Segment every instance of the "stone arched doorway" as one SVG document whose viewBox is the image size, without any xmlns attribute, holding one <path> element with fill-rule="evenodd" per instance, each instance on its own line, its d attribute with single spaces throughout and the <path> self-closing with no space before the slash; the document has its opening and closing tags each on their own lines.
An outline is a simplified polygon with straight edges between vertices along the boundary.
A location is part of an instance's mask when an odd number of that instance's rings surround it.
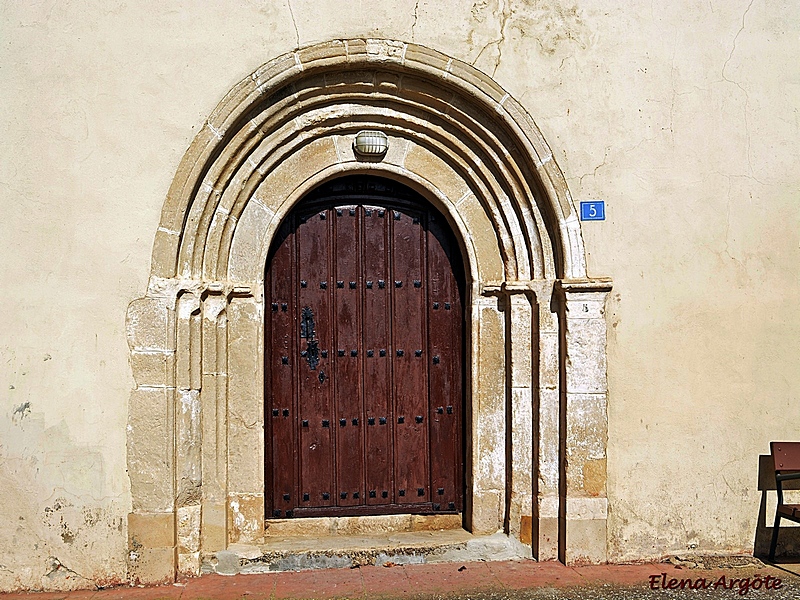
<svg viewBox="0 0 800 600">
<path fill-rule="evenodd" d="M 605 492 L 606 398 L 604 301 L 610 282 L 587 277 L 579 223 L 563 177 L 539 131 L 523 108 L 491 79 L 464 63 L 413 43 L 369 40 L 338 40 L 297 50 L 267 63 L 236 86 L 219 105 L 188 150 L 169 191 L 155 241 L 147 296 L 130 303 L 127 330 L 135 381 L 129 412 L 129 467 L 134 505 L 129 521 L 131 579 L 145 581 L 169 579 L 177 571 L 197 573 L 203 555 L 237 542 L 259 543 L 265 523 L 264 432 L 265 264 L 278 229 L 301 199 L 322 183 L 348 174 L 367 173 L 402 183 L 421 195 L 444 215 L 458 238 L 465 264 L 465 527 L 475 535 L 504 532 L 535 558 L 596 562 L 605 560 L 606 497 Z M 388 150 L 376 158 L 354 153 L 353 138 L 363 129 L 379 130 L 387 137 Z"/>
</svg>

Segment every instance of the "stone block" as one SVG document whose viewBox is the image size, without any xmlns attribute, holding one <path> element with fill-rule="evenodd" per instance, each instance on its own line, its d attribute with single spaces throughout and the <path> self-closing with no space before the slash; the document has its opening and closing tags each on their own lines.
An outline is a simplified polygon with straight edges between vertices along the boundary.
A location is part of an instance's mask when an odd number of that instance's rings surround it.
<svg viewBox="0 0 800 600">
<path fill-rule="evenodd" d="M 174 500 L 172 467 L 173 447 L 171 405 L 173 390 L 158 388 L 140 388 L 131 392 L 127 432 L 128 466 L 134 512 L 159 512 L 172 510 Z"/>
<path fill-rule="evenodd" d="M 260 558 L 264 553 L 259 546 L 247 544 L 229 544 L 227 550 L 236 554 L 241 559 L 254 560 Z"/>
<path fill-rule="evenodd" d="M 226 279 L 225 264 L 226 260 L 228 237 L 237 224 L 236 215 L 229 215 L 230 207 L 221 205 L 222 202 L 231 202 L 235 192 L 230 187 L 219 201 L 209 222 L 204 222 L 207 226 L 203 236 L 205 240 L 202 250 L 203 257 L 201 266 L 197 271 L 202 273 L 202 278 L 207 281 L 222 280 Z"/>
<path fill-rule="evenodd" d="M 214 552 L 226 548 L 226 506 L 225 502 L 208 502 L 204 501 L 202 507 L 201 520 L 201 533 L 200 548 L 205 552 Z"/>
<path fill-rule="evenodd" d="M 514 294 L 508 299 L 511 311 L 510 318 L 510 326 L 511 346 L 510 359 L 511 385 L 516 388 L 533 388 L 533 375 L 532 362 L 534 354 L 532 346 L 533 339 L 532 326 L 532 308 L 528 297 L 524 294 Z"/>
<path fill-rule="evenodd" d="M 286 80 L 302 70 L 302 66 L 299 63 L 295 55 L 292 53 L 283 55 L 267 62 L 254 72 L 251 76 L 257 87 L 264 93 L 268 93 L 275 90 L 279 86 L 284 84 Z"/>
<path fill-rule="evenodd" d="M 496 281 L 504 278 L 504 264 L 494 227 L 477 197 L 472 192 L 466 196 L 455 199 L 458 204 L 458 212 L 469 235 L 467 243 L 472 245 L 477 259 L 477 268 L 481 281 Z"/>
<path fill-rule="evenodd" d="M 414 66 L 430 67 L 426 71 L 443 76 L 450 61 L 449 57 L 435 50 L 415 44 L 408 44 L 405 54 L 406 63 L 418 63 Z"/>
<path fill-rule="evenodd" d="M 606 322 L 602 319 L 574 319 L 567 317 L 566 350 L 567 355 L 566 378 L 567 392 L 589 394 L 593 393 L 598 394 L 607 392 L 606 335 Z"/>
<path fill-rule="evenodd" d="M 583 465 L 583 488 L 585 492 L 591 496 L 606 496 L 607 463 L 605 457 L 602 459 L 589 459 Z"/>
<path fill-rule="evenodd" d="M 533 282 L 536 297 L 534 306 L 538 308 L 538 329 L 541 334 L 559 334 L 558 314 L 557 309 L 552 300 L 555 282 L 551 281 Z"/>
<path fill-rule="evenodd" d="M 207 124 L 211 126 L 212 131 L 217 132 L 220 138 L 224 135 L 227 130 L 243 112 L 249 108 L 251 103 L 248 99 L 256 89 L 256 84 L 252 77 L 248 77 L 238 82 L 225 96 L 212 111 L 207 120 Z"/>
<path fill-rule="evenodd" d="M 406 50 L 406 44 L 399 41 L 383 39 L 370 39 L 366 39 L 366 45 L 365 47 L 367 60 L 371 62 L 391 62 L 401 64 Z"/>
<path fill-rule="evenodd" d="M 311 517 L 313 518 L 291 519 L 269 519 L 265 521 L 265 536 L 270 537 L 295 536 L 313 536 L 320 537 L 334 534 L 336 530 L 336 519 L 332 517 Z"/>
<path fill-rule="evenodd" d="M 249 403 L 246 398 L 258 397 L 263 377 L 260 373 L 263 360 L 259 358 L 262 347 L 260 331 L 263 325 L 262 310 L 254 298 L 233 298 L 228 309 L 228 361 L 229 395 L 232 406 L 241 417 L 252 422 L 260 417 L 257 403 Z"/>
<path fill-rule="evenodd" d="M 234 552 L 223 550 L 215 553 L 216 564 L 215 567 L 215 572 L 220 575 L 237 575 L 240 571 L 240 557 Z"/>
<path fill-rule="evenodd" d="M 389 136 L 389 146 L 383 162 L 387 164 L 391 164 L 403 167 L 406 156 L 409 148 L 412 144 L 409 140 L 399 137 Z M 349 138 L 350 144 L 349 151 L 351 156 L 353 152 L 352 145 L 352 137 Z M 349 139 L 343 137 L 340 139 Z"/>
<path fill-rule="evenodd" d="M 381 516 L 362 518 L 354 517 L 342 517 L 337 519 L 335 524 L 336 528 L 336 533 L 340 535 L 361 535 L 380 534 L 411 530 L 412 520 L 412 515 L 381 515 Z"/>
<path fill-rule="evenodd" d="M 541 389 L 539 393 L 538 438 L 539 449 L 538 482 L 538 494 L 558 493 L 559 463 L 560 396 L 557 389 Z"/>
<path fill-rule="evenodd" d="M 607 523 L 605 519 L 568 519 L 566 523 L 566 542 L 565 561 L 567 565 L 602 564 L 607 562 Z"/>
<path fill-rule="evenodd" d="M 567 456 L 571 469 L 576 466 L 570 462 L 582 456 L 585 460 L 605 458 L 608 429 L 606 396 L 602 394 L 575 394 L 567 393 Z"/>
<path fill-rule="evenodd" d="M 263 271 L 266 256 L 267 236 L 271 230 L 270 226 L 275 216 L 274 211 L 266 207 L 263 203 L 250 200 L 245 208 L 238 222 L 231 245 L 228 268 L 228 277 L 233 281 L 256 281 L 259 277 L 258 272 L 259 268 Z"/>
<path fill-rule="evenodd" d="M 296 54 L 299 61 L 305 68 L 312 67 L 316 67 L 333 62 L 336 63 L 341 63 L 347 52 L 345 44 L 342 40 L 334 40 L 326 42 L 320 43 L 297 50 Z"/>
<path fill-rule="evenodd" d="M 331 77 L 335 78 L 338 73 L 337 71 L 331 72 L 319 72 L 313 75 L 306 75 L 302 80 L 294 82 L 292 85 L 286 88 L 287 98 L 289 97 L 288 91 L 292 91 L 298 100 L 301 101 L 308 99 L 310 97 L 315 97 L 327 87 Z"/>
<path fill-rule="evenodd" d="M 460 529 L 463 527 L 463 517 L 459 514 L 452 514 L 450 515 L 412 515 L 411 520 L 411 531 L 434 531 Z"/>
<path fill-rule="evenodd" d="M 374 87 L 375 83 L 375 71 L 364 69 L 355 69 L 353 70 L 329 72 L 325 74 L 325 87 L 330 88 L 336 86 L 344 86 L 361 91 L 365 91 Z"/>
<path fill-rule="evenodd" d="M 600 470 L 605 471 L 604 464 L 595 463 L 586 470 L 587 463 L 600 460 L 604 462 L 607 437 L 607 421 L 605 420 L 604 397 L 598 402 L 594 396 L 578 395 L 582 398 L 577 401 L 573 395 L 568 395 L 567 450 L 567 466 L 566 470 L 568 494 L 589 494 L 588 489 L 597 492 L 604 488 L 604 477 L 600 477 Z M 587 473 L 594 479 L 587 484 L 584 478 Z"/>
<path fill-rule="evenodd" d="M 347 50 L 348 62 L 363 62 L 365 56 L 367 51 L 367 41 L 364 39 L 349 39 L 345 41 Z"/>
<path fill-rule="evenodd" d="M 204 375 L 200 398 L 202 416 L 201 421 L 202 430 L 201 435 L 203 475 L 203 491 L 204 499 L 218 501 L 224 504 L 226 481 L 226 468 L 225 426 L 227 421 L 224 411 L 225 393 L 225 377 L 219 377 L 215 375 Z"/>
<path fill-rule="evenodd" d="M 401 85 L 401 89 L 404 96 L 410 96 L 421 95 L 426 97 L 422 101 L 426 103 L 441 104 L 443 110 L 447 110 L 447 105 L 442 99 L 442 91 L 441 82 L 433 81 L 429 79 L 407 75 L 402 80 Z M 449 97 L 449 93 L 445 98 Z"/>
<path fill-rule="evenodd" d="M 172 384 L 168 379 L 168 362 L 172 360 L 173 355 L 171 352 L 157 351 L 139 351 L 133 350 L 130 356 L 130 362 L 134 377 L 137 386 L 142 386 L 165 387 Z"/>
<path fill-rule="evenodd" d="M 175 531 L 175 517 L 173 512 L 167 513 L 128 513 L 128 545 L 131 550 L 162 548 L 174 548 L 176 544 Z"/>
<path fill-rule="evenodd" d="M 456 203 L 470 191 L 466 181 L 454 171 L 452 167 L 431 151 L 420 145 L 411 144 L 404 162 L 405 168 L 433 184 L 439 190 L 452 202 Z"/>
<path fill-rule="evenodd" d="M 533 519 L 531 515 L 523 515 L 520 517 L 519 528 L 519 539 L 521 543 L 528 545 L 532 545 L 533 523 Z"/>
<path fill-rule="evenodd" d="M 559 369 L 559 336 L 557 332 L 539 332 L 539 384 L 541 389 L 557 390 L 559 385 L 560 380 Z"/>
<path fill-rule="evenodd" d="M 177 429 L 176 433 L 178 450 L 176 457 L 176 470 L 178 481 L 178 506 L 186 506 L 199 503 L 200 487 L 202 481 L 201 442 L 201 422 L 200 399 L 198 390 L 178 390 L 178 396 L 176 421 Z"/>
<path fill-rule="evenodd" d="M 471 66 L 458 60 L 453 60 L 449 70 L 453 76 L 461 80 L 468 85 L 466 86 L 470 93 L 475 95 L 484 94 L 498 104 L 507 94 L 492 78 Z M 474 86 L 478 91 L 469 90 L 469 86 Z"/>
<path fill-rule="evenodd" d="M 505 489 L 506 454 L 505 377 L 504 315 L 489 303 L 480 305 L 478 326 L 473 334 L 474 351 L 477 355 L 477 370 L 474 375 L 473 386 L 475 399 L 473 408 L 472 441 L 473 463 L 475 467 L 473 471 L 473 484 L 476 491 Z"/>
<path fill-rule="evenodd" d="M 504 507 L 504 500 L 505 494 L 499 490 L 489 490 L 487 491 L 476 491 L 473 495 L 472 517 L 471 524 L 471 532 L 475 535 L 487 535 L 495 533 L 502 528 L 502 518 Z"/>
<path fill-rule="evenodd" d="M 263 495 L 249 494 L 234 494 L 229 497 L 228 503 L 229 543 L 258 544 L 264 539 L 264 500 Z"/>
<path fill-rule="evenodd" d="M 218 141 L 218 137 L 207 127 L 202 127 L 195 135 L 183 157 L 168 191 L 166 201 L 162 209 L 160 228 L 176 232 L 180 231 L 183 225 L 185 215 L 189 205 L 189 197 L 193 191 L 193 185 L 202 175 L 207 157 L 211 154 Z M 174 276 L 174 263 L 172 273 L 160 276 L 169 277 Z"/>
<path fill-rule="evenodd" d="M 338 163 L 338 156 L 332 138 L 326 137 L 316 139 L 304 146 L 295 153 L 287 157 L 270 173 L 259 187 L 258 195 L 264 201 L 268 208 L 276 212 L 281 203 L 293 193 L 300 182 L 307 180 L 317 172 L 321 165 L 329 165 Z M 298 127 L 317 126 L 325 114 L 315 113 L 304 118 L 302 123 L 298 123 Z"/>
<path fill-rule="evenodd" d="M 554 160 L 545 160 L 539 171 L 542 183 L 550 197 L 557 199 L 564 219 L 576 218 L 569 189 L 562 173 Z M 543 148 L 540 152 L 544 152 Z"/>
<path fill-rule="evenodd" d="M 568 325 L 571 319 L 597 319 L 601 320 L 605 318 L 605 301 L 607 294 L 605 290 L 600 292 L 586 291 L 574 291 L 568 290 L 566 293 L 566 314 Z M 568 286 L 571 284 L 567 282 L 562 285 Z"/>
<path fill-rule="evenodd" d="M 141 298 L 131 302 L 128 307 L 126 317 L 126 333 L 130 349 L 141 351 L 164 351 L 171 350 L 169 342 L 171 337 L 169 329 L 171 324 L 169 301 L 164 298 Z"/>
<path fill-rule="evenodd" d="M 531 153 L 537 160 L 537 167 L 550 161 L 552 155 L 547 144 L 529 113 L 517 102 L 513 98 L 509 97 L 502 102 L 501 114 L 504 113 L 506 118 L 512 120 L 514 124 L 519 128 L 522 134 L 522 138 L 517 138 L 524 147 L 520 149 L 526 154 Z"/>
<path fill-rule="evenodd" d="M 146 585 L 150 586 L 170 583 L 174 582 L 177 560 L 174 546 L 169 548 L 143 548 L 130 551 L 128 555 L 128 578 L 131 585 Z"/>
<path fill-rule="evenodd" d="M 229 446 L 228 457 L 229 464 L 228 477 L 229 491 L 240 493 L 258 493 L 263 491 L 264 481 L 263 429 L 260 419 L 254 422 L 245 421 L 238 413 L 232 411 L 229 415 L 229 427 L 228 442 Z"/>
<path fill-rule="evenodd" d="M 512 461 L 512 484 L 514 492 L 530 497 L 532 489 L 532 475 L 533 471 L 532 460 L 533 456 L 532 399 L 532 390 L 528 388 L 512 388 L 512 433 L 512 445 L 511 449 Z"/>
<path fill-rule="evenodd" d="M 180 242 L 180 235 L 175 231 L 160 229 L 156 231 L 151 261 L 151 274 L 158 277 L 174 277 L 176 274 L 176 269 L 178 250 Z"/>
<path fill-rule="evenodd" d="M 483 304 L 480 308 L 478 328 L 475 334 L 478 356 L 478 369 L 477 380 L 473 385 L 479 396 L 479 403 L 478 411 L 480 415 L 486 415 L 504 412 L 505 400 L 505 336 L 505 321 L 504 316 L 495 306 Z"/>
<path fill-rule="evenodd" d="M 199 552 L 192 552 L 188 553 L 178 553 L 178 573 L 187 577 L 192 577 L 199 576 L 200 574 L 201 561 Z"/>
<path fill-rule="evenodd" d="M 177 508 L 177 526 L 178 548 L 179 555 L 190 553 L 198 552 L 200 548 L 201 505 L 191 505 Z"/>
<path fill-rule="evenodd" d="M 400 74 L 386 71 L 380 71 L 375 73 L 375 77 L 374 79 L 376 88 L 382 91 L 390 93 L 396 93 L 399 88 L 403 78 Z"/>
<path fill-rule="evenodd" d="M 543 517 L 538 519 L 538 530 L 537 534 L 538 544 L 538 555 L 534 557 L 539 561 L 558 560 L 558 549 L 559 521 L 557 517 Z"/>
</svg>

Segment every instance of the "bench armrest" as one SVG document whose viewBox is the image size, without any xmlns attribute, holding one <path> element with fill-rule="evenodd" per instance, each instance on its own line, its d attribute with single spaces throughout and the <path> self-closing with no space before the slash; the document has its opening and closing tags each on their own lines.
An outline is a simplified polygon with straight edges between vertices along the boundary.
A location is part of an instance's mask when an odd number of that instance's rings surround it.
<svg viewBox="0 0 800 600">
<path fill-rule="evenodd" d="M 795 471 L 797 472 L 776 473 L 776 482 L 780 482 L 789 480 L 800 479 L 800 471 Z"/>
</svg>

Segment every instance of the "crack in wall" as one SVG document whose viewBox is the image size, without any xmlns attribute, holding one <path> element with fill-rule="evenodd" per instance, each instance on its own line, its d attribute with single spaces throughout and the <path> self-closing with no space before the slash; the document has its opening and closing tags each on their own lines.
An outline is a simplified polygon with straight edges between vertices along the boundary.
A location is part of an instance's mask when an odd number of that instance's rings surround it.
<svg viewBox="0 0 800 600">
<path fill-rule="evenodd" d="M 94 581 L 67 567 L 57 558 L 51 555 L 48 559 L 50 562 L 50 571 L 46 572 L 44 577 L 52 578 L 58 574 L 67 573 L 75 576 L 90 583 L 97 591 L 101 587 Z"/>
<path fill-rule="evenodd" d="M 300 40 L 299 31 L 291 0 L 287 0 L 287 4 L 296 36 L 296 47 L 299 48 L 300 46 Z"/>
<path fill-rule="evenodd" d="M 413 12 L 413 22 L 411 28 L 411 41 L 415 43 L 415 29 L 418 22 L 418 15 L 420 0 L 417 0 L 414 7 Z"/>
<path fill-rule="evenodd" d="M 739 82 L 728 77 L 725 72 L 736 50 L 738 38 L 743 32 L 746 26 L 746 18 L 753 5 L 756 0 L 751 0 L 743 13 L 741 19 L 741 25 L 734 38 L 732 43 L 732 47 L 722 67 L 721 74 L 722 80 L 735 86 L 741 91 L 744 96 L 745 101 L 744 106 L 744 120 L 747 162 L 750 175 L 757 181 L 762 182 L 755 178 L 751 155 L 751 142 L 750 125 L 748 115 L 750 107 L 749 94 Z"/>
<path fill-rule="evenodd" d="M 603 159 L 601 163 L 597 165 L 591 173 L 585 173 L 579 177 L 579 183 L 582 187 L 584 178 L 591 175 L 591 176 L 596 177 L 597 171 L 607 165 L 606 160 L 611 147 L 606 146 L 604 150 L 604 154 Z"/>
<path fill-rule="evenodd" d="M 498 4 L 497 9 L 500 13 L 500 19 L 498 35 L 496 39 L 491 40 L 484 45 L 472 63 L 475 67 L 481 57 L 490 47 L 494 46 L 497 52 L 491 76 L 494 77 L 502 59 L 502 46 L 506 40 L 506 29 L 512 13 L 510 4 L 510 0 L 498 0 Z"/>
</svg>

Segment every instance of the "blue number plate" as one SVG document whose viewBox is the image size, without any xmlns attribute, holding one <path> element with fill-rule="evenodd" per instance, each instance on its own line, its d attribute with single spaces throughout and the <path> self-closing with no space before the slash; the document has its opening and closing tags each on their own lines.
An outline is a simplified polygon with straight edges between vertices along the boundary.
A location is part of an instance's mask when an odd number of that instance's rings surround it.
<svg viewBox="0 0 800 600">
<path fill-rule="evenodd" d="M 604 201 L 591 201 L 587 202 L 580 202 L 580 218 L 582 221 L 597 220 L 605 220 L 605 212 Z"/>
</svg>

